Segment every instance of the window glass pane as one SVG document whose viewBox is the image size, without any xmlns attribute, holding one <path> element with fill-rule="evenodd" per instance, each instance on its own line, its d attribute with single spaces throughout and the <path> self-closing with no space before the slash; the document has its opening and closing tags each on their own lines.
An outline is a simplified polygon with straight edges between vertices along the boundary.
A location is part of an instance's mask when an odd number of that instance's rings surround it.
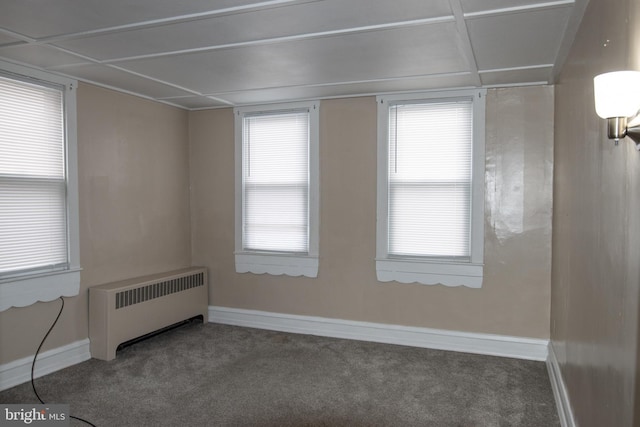
<svg viewBox="0 0 640 427">
<path fill-rule="evenodd" d="M 308 251 L 308 234 L 309 114 L 305 111 L 286 113 L 249 116 L 243 119 L 243 249 L 304 253 Z"/>
<path fill-rule="evenodd" d="M 390 255 L 469 258 L 470 254 L 471 189 L 472 157 L 472 101 L 438 102 L 418 104 L 394 105 L 389 109 L 389 176 L 388 213 L 389 223 L 388 250 Z"/>
<path fill-rule="evenodd" d="M 66 231 L 65 181 L 61 180 L 0 179 L 0 256 L 0 272 L 37 269 L 43 267 L 54 267 L 67 262 Z"/>
<path fill-rule="evenodd" d="M 61 90 L 0 77 L 0 277 L 24 272 L 65 268 L 68 262 L 67 239 L 64 116 L 63 94 Z"/>
<path fill-rule="evenodd" d="M 37 86 L 23 82 L 0 77 L 0 154 L 0 173 L 7 174 L 54 177 L 59 178 L 64 178 L 64 135 L 63 96 L 61 90 Z"/>
</svg>

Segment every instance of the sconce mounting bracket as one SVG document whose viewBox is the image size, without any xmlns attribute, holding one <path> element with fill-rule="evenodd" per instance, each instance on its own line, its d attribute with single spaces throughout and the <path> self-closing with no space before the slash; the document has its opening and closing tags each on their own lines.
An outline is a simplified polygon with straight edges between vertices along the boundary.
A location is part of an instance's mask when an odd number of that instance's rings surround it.
<svg viewBox="0 0 640 427">
<path fill-rule="evenodd" d="M 627 127 L 628 119 L 625 117 L 616 117 L 607 119 L 607 124 L 608 138 L 615 140 L 617 146 L 617 141 L 625 137 L 628 137 L 635 142 L 637 151 L 640 151 L 640 124 L 635 126 Z"/>
</svg>

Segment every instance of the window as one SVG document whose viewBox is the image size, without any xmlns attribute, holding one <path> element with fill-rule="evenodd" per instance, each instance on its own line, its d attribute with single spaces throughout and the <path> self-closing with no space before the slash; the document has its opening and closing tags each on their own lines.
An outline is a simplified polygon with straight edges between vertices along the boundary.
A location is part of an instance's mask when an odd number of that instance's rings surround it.
<svg viewBox="0 0 640 427">
<path fill-rule="evenodd" d="M 318 163 L 318 105 L 317 101 L 235 109 L 236 169 L 236 271 L 240 273 L 250 272 L 259 274 L 264 273 L 281 275 L 317 277 L 318 263 L 319 194 Z"/>
<path fill-rule="evenodd" d="M 75 120 L 75 82 L 42 72 L 0 62 L 0 312 L 12 306 L 21 307 L 40 301 L 49 301 L 62 296 L 73 296 L 79 293 L 80 276 L 78 238 Z"/>
<path fill-rule="evenodd" d="M 481 287 L 483 274 L 484 168 L 484 90 L 378 96 L 378 211 L 376 268 L 378 280 L 456 286 Z"/>
</svg>

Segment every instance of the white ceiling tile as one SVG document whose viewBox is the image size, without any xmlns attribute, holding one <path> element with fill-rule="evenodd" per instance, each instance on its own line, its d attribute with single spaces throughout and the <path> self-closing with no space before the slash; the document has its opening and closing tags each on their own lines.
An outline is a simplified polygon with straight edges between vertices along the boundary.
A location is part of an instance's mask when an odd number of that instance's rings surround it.
<svg viewBox="0 0 640 427">
<path fill-rule="evenodd" d="M 95 57 L 102 60 L 163 52 L 223 45 L 272 38 L 339 30 L 347 28 L 360 27 L 448 16 L 453 20 L 448 0 L 438 0 L 430 1 L 427 8 L 423 0 L 401 0 L 373 3 L 369 0 L 326 0 L 321 2 L 312 2 L 283 7 L 260 10 L 248 13 L 240 13 L 155 27 L 56 42 L 56 45 Z"/>
<path fill-rule="evenodd" d="M 0 48 L 0 58 L 4 58 L 43 68 L 47 68 L 59 66 L 67 64 L 87 62 L 80 57 L 61 51 L 51 46 L 43 45 L 22 44 Z"/>
<path fill-rule="evenodd" d="M 554 63 L 556 56 L 570 12 L 570 8 L 555 8 L 551 9 L 477 18 L 466 20 L 472 45 L 477 63 L 480 70 L 508 68 Z"/>
<path fill-rule="evenodd" d="M 464 71 L 469 68 L 459 48 L 459 37 L 454 23 L 436 24 L 313 39 L 183 55 L 123 62 L 120 66 L 167 81 L 173 81 L 180 85 L 202 93 L 211 93 L 250 89 L 376 79 Z"/>
<path fill-rule="evenodd" d="M 552 67 L 542 67 L 540 68 L 501 71 L 482 73 L 480 74 L 481 80 L 483 85 L 489 86 L 515 84 L 537 83 L 544 82 L 549 82 L 552 75 Z"/>
<path fill-rule="evenodd" d="M 242 91 L 233 93 L 215 94 L 236 104 L 246 105 L 278 101 L 335 97 L 394 92 L 415 91 L 423 91 L 438 88 L 450 88 L 469 87 L 474 85 L 470 73 L 459 75 L 434 76 L 397 80 L 353 83 L 340 85 L 333 85 L 273 88 L 269 89 Z"/>
<path fill-rule="evenodd" d="M 192 108 L 220 107 L 221 100 L 206 98 L 206 93 L 239 104 L 261 103 L 320 97 L 351 96 L 367 93 L 423 90 L 469 86 L 478 83 L 474 70 L 479 69 L 482 84 L 493 86 L 552 81 L 551 68 L 564 58 L 560 52 L 574 36 L 567 22 L 580 22 L 586 0 L 460 0 L 466 26 L 459 31 L 451 9 L 451 0 L 73 0 L 0 0 L 0 58 L 60 72 L 70 76 Z M 30 38 L 37 39 L 35 43 L 23 43 Z"/>
<path fill-rule="evenodd" d="M 147 79 L 116 69 L 107 66 L 94 64 L 88 65 L 80 65 L 67 67 L 60 71 L 83 80 L 117 88 L 155 98 L 164 98 L 178 96 L 192 95 L 191 93 L 160 83 Z"/>
<path fill-rule="evenodd" d="M 461 0 L 461 2 L 464 13 L 474 13 L 493 10 L 518 8 L 543 4 L 548 4 L 548 1 L 540 0 L 484 0 L 480 1 L 476 0 Z"/>
<path fill-rule="evenodd" d="M 209 0 L 97 0 L 1 0 L 0 5 L 0 27 L 34 38 L 39 38 L 129 24 L 140 21 L 161 19 L 177 15 L 184 15 L 256 3 L 256 0 L 217 0 L 213 2 Z"/>
<path fill-rule="evenodd" d="M 3 45 L 11 44 L 16 43 L 20 43 L 23 42 L 19 39 L 11 36 L 2 32 L 0 32 L 0 46 Z"/>
</svg>

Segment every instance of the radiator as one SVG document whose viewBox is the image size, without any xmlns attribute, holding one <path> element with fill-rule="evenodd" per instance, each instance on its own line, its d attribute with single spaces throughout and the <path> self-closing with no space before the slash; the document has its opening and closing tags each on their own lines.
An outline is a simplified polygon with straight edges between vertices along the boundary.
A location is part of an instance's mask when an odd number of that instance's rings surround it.
<svg viewBox="0 0 640 427">
<path fill-rule="evenodd" d="M 201 315 L 204 322 L 208 322 L 208 286 L 206 268 L 193 267 L 96 286 L 89 289 L 89 331 L 91 355 L 95 358 L 108 361 L 116 358 L 116 350 L 120 344 L 182 321 Z"/>
</svg>

